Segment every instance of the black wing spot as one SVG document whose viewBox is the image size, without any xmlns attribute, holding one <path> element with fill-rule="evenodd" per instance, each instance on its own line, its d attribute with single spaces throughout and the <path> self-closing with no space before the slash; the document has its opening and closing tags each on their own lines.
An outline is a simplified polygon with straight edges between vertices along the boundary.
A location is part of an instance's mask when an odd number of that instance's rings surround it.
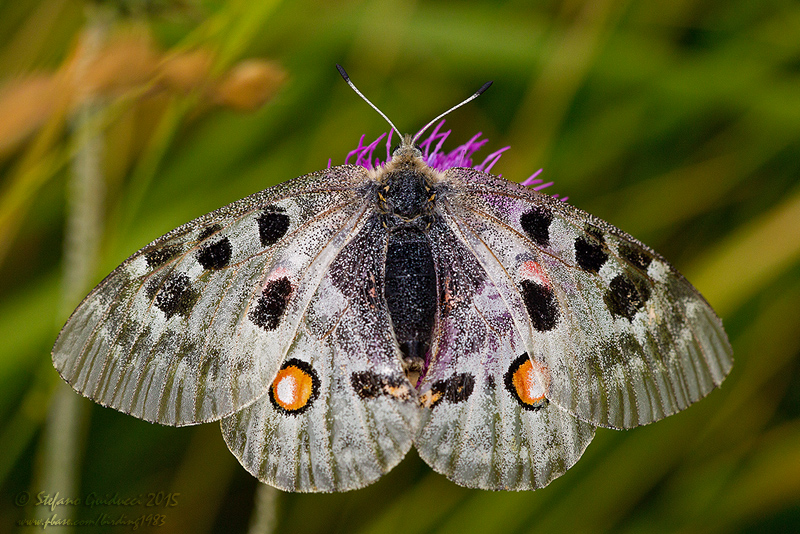
<svg viewBox="0 0 800 534">
<path fill-rule="evenodd" d="M 608 259 L 607 247 L 602 233 L 598 228 L 588 225 L 584 229 L 587 235 L 576 238 L 574 246 L 576 260 L 580 268 L 588 272 L 597 274 Z"/>
<path fill-rule="evenodd" d="M 635 282 L 625 275 L 621 274 L 615 277 L 611 282 L 609 287 L 604 296 L 604 300 L 609 310 L 613 316 L 624 317 L 629 320 L 632 320 L 637 311 L 642 309 L 650 296 L 650 290 L 643 279 Z"/>
<path fill-rule="evenodd" d="M 553 219 L 553 213 L 548 209 L 542 206 L 538 206 L 525 213 L 520 218 L 520 224 L 522 228 L 534 242 L 543 247 L 548 246 L 550 238 L 549 229 Z"/>
<path fill-rule="evenodd" d="M 290 218 L 286 214 L 273 211 L 264 211 L 257 219 L 260 240 L 262 247 L 267 247 L 273 245 L 285 235 L 289 228 L 290 224 Z"/>
<path fill-rule="evenodd" d="M 198 261 L 204 269 L 208 270 L 212 269 L 217 270 L 224 268 L 229 264 L 231 258 L 232 250 L 230 241 L 226 236 L 222 239 L 215 243 L 203 246 L 198 252 L 197 257 Z"/>
<path fill-rule="evenodd" d="M 601 229 L 597 227 L 587 223 L 584 227 L 584 231 L 588 234 L 592 236 L 597 240 L 604 243 L 604 235 Z"/>
<path fill-rule="evenodd" d="M 146 252 L 145 257 L 147 264 L 150 269 L 154 269 L 166 263 L 181 252 L 181 247 L 176 245 L 169 245 Z"/>
<path fill-rule="evenodd" d="M 474 390 L 475 380 L 474 376 L 468 373 L 455 374 L 446 380 L 440 380 L 433 383 L 431 387 L 432 396 L 436 399 L 432 405 L 434 406 L 443 400 L 453 404 L 462 402 L 468 399 L 472 394 Z"/>
<path fill-rule="evenodd" d="M 560 317 L 559 307 L 553 291 L 551 288 L 536 283 L 529 280 L 523 280 L 521 283 L 521 289 L 523 300 L 534 328 L 542 332 L 552 330 L 557 324 Z"/>
<path fill-rule="evenodd" d="M 651 255 L 644 250 L 628 243 L 621 243 L 619 246 L 619 252 L 622 257 L 641 271 L 646 272 L 653 259 Z"/>
<path fill-rule="evenodd" d="M 214 224 L 205 228 L 199 233 L 198 237 L 198 241 L 202 241 L 214 234 L 222 229 L 222 226 L 219 224 Z"/>
<path fill-rule="evenodd" d="M 356 372 L 351 375 L 351 385 L 359 397 L 363 399 L 375 398 L 383 394 L 383 382 L 380 375 L 369 371 L 359 371 L 361 372 Z"/>
<path fill-rule="evenodd" d="M 159 288 L 159 281 L 153 280 L 149 283 L 146 292 L 149 298 L 154 299 L 153 303 L 155 307 L 161 310 L 168 319 L 177 313 L 183 316 L 187 316 L 199 297 L 199 292 L 193 289 L 188 276 L 181 273 L 172 273 Z"/>
<path fill-rule="evenodd" d="M 291 283 L 287 277 L 283 277 L 268 282 L 263 290 L 261 295 L 258 299 L 256 306 L 252 308 L 248 315 L 249 319 L 256 325 L 268 331 L 276 329 L 288 305 L 292 290 Z"/>
<path fill-rule="evenodd" d="M 387 375 L 383 375 L 370 371 L 358 371 L 351 374 L 351 385 L 358 396 L 362 399 L 370 399 L 379 397 L 385 395 L 404 400 L 410 398 L 411 392 L 404 377 L 400 376 Z"/>
<path fill-rule="evenodd" d="M 148 281 L 145 287 L 145 293 L 148 299 L 152 301 L 155 297 L 159 290 L 160 289 L 161 281 L 157 279 L 152 279 Z"/>
</svg>

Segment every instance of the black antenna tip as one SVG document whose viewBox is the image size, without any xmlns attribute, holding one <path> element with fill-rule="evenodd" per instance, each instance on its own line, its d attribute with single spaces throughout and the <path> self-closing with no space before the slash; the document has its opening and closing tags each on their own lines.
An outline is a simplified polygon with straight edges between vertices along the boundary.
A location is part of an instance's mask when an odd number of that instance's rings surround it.
<svg viewBox="0 0 800 534">
<path fill-rule="evenodd" d="M 480 95 L 483 93 L 492 85 L 493 81 L 487 81 L 475 94 L 476 96 Z"/>
<path fill-rule="evenodd" d="M 346 82 L 350 82 L 350 79 L 348 75 L 343 67 L 337 63 L 336 66 L 337 69 L 340 74 Z"/>
</svg>

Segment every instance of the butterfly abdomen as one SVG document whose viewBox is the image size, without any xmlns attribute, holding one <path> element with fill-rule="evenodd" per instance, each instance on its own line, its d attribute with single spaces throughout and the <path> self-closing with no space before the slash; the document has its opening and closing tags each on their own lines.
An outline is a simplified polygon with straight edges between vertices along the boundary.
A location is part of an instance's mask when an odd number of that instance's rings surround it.
<svg viewBox="0 0 800 534">
<path fill-rule="evenodd" d="M 410 378 L 418 374 L 424 367 L 431 344 L 435 319 L 437 298 L 436 274 L 432 247 L 427 233 L 433 218 L 435 196 L 433 186 L 432 170 L 425 165 L 413 149 L 400 149 L 378 179 L 377 207 L 388 234 L 385 268 L 385 281 L 384 294 L 395 337 L 403 354 L 403 362 L 406 373 Z"/>
<path fill-rule="evenodd" d="M 426 233 L 410 226 L 394 227 L 389 233 L 385 267 L 385 281 L 384 294 L 397 341 L 403 353 L 406 371 L 418 371 L 423 367 L 432 339 L 437 300 L 436 277 L 432 248 Z"/>
</svg>

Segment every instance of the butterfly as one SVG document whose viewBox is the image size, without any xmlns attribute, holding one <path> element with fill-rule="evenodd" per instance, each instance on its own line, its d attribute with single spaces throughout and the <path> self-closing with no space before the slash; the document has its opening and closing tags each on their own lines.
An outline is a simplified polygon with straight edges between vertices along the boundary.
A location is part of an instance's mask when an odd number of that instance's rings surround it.
<svg viewBox="0 0 800 534">
<path fill-rule="evenodd" d="M 423 131 L 406 137 L 384 165 L 338 165 L 274 186 L 191 221 L 148 244 L 117 267 L 78 306 L 57 338 L 52 354 L 55 368 L 76 391 L 102 404 L 151 422 L 180 426 L 220 420 L 225 442 L 244 467 L 263 482 L 288 491 L 343 491 L 367 486 L 393 468 L 414 445 L 424 461 L 459 485 L 484 489 L 528 490 L 544 487 L 578 461 L 598 427 L 625 429 L 647 424 L 684 409 L 719 385 L 732 367 L 732 350 L 720 320 L 698 291 L 661 256 L 626 233 L 552 196 L 471 167 L 435 168 L 416 143 Z M 347 83 L 397 130 L 336 65 Z M 449 112 L 483 93 L 487 85 Z"/>
</svg>

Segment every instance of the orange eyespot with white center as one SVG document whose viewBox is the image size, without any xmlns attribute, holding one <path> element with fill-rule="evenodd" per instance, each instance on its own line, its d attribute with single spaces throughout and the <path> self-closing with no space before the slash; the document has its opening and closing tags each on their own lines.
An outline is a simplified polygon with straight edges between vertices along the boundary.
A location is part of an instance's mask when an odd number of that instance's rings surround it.
<svg viewBox="0 0 800 534">
<path fill-rule="evenodd" d="M 519 266 L 518 275 L 521 280 L 529 280 L 547 288 L 551 287 L 549 279 L 539 263 L 532 261 L 526 261 Z"/>
<path fill-rule="evenodd" d="M 318 396 L 319 392 L 319 380 L 315 371 L 308 363 L 295 359 L 291 359 L 286 362 L 278 373 L 269 390 L 269 397 L 273 406 L 281 412 L 296 415 L 302 413 L 311 406 Z"/>
<path fill-rule="evenodd" d="M 548 377 L 545 366 L 531 359 L 527 353 L 522 353 L 510 366 L 505 375 L 505 385 L 510 394 L 517 400 L 524 409 L 533 410 L 543 407 L 546 402 L 547 384 Z"/>
</svg>

